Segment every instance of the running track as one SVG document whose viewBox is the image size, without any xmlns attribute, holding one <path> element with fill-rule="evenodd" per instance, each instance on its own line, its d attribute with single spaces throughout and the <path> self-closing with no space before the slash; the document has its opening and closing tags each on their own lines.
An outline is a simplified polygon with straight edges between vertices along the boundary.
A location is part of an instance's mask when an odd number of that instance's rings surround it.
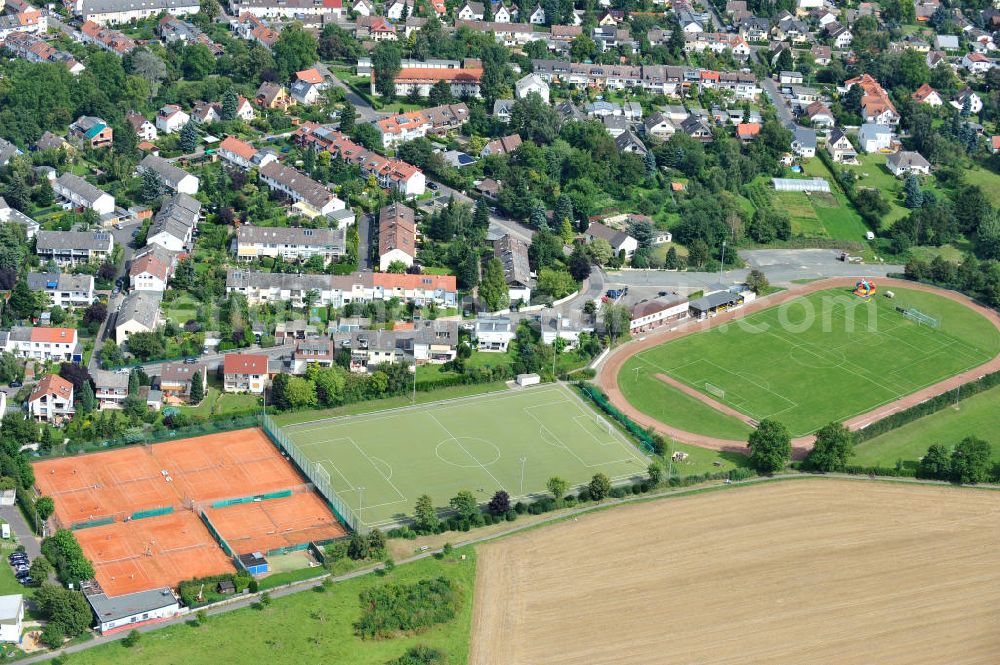
<svg viewBox="0 0 1000 665">
<path fill-rule="evenodd" d="M 665 328 L 645 334 L 643 338 L 630 341 L 613 350 L 603 362 L 595 381 L 607 395 L 611 403 L 643 427 L 651 427 L 658 432 L 680 442 L 715 450 L 747 453 L 746 442 L 713 437 L 685 431 L 665 424 L 639 411 L 625 399 L 618 385 L 618 375 L 627 360 L 638 353 L 668 341 L 701 331 L 814 292 L 837 287 L 854 286 L 857 280 L 853 278 L 839 277 L 821 280 L 798 286 L 755 301 L 743 307 L 700 322 L 690 320 L 673 331 Z M 893 413 L 913 406 L 991 372 L 1000 371 L 1000 354 L 990 361 L 848 420 L 844 424 L 852 430 L 857 430 Z M 1000 318 L 995 311 L 978 304 L 961 294 L 906 280 L 887 278 L 879 278 L 879 288 L 894 287 L 931 292 L 967 306 L 983 315 L 1000 331 Z M 793 457 L 802 458 L 810 450 L 815 438 L 813 434 L 792 439 Z M 714 408 L 714 400 L 697 391 L 692 390 L 684 392 Z"/>
</svg>

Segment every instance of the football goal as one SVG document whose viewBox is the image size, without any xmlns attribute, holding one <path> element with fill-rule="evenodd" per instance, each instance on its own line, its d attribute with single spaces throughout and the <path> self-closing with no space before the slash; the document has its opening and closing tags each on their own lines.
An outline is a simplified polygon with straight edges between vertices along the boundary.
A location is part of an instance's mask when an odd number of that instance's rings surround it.
<svg viewBox="0 0 1000 665">
<path fill-rule="evenodd" d="M 926 325 L 933 328 L 939 328 L 940 320 L 937 318 L 924 313 L 917 309 L 913 308 L 902 308 L 902 314 L 906 317 L 922 325 Z"/>
<path fill-rule="evenodd" d="M 724 389 L 711 383 L 707 382 L 705 384 L 705 390 L 712 395 L 722 400 L 725 400 L 726 392 Z"/>
</svg>

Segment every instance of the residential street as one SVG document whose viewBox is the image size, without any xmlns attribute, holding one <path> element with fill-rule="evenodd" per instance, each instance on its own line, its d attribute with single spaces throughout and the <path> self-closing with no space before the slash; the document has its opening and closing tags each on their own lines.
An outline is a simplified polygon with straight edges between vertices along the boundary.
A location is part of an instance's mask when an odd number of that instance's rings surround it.
<svg viewBox="0 0 1000 665">
<path fill-rule="evenodd" d="M 362 97 L 355 92 L 335 75 L 333 73 L 328 66 L 321 62 L 317 62 L 314 66 L 325 78 L 331 81 L 337 86 L 344 90 L 347 101 L 354 105 L 357 111 L 357 121 L 369 123 L 373 121 L 384 114 L 377 111 Z"/>
</svg>

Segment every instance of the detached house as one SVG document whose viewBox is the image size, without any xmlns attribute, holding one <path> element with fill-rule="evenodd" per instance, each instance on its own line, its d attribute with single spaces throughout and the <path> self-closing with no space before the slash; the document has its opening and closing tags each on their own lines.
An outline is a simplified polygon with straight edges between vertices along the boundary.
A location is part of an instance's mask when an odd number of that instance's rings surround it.
<svg viewBox="0 0 1000 665">
<path fill-rule="evenodd" d="M 531 297 L 531 292 L 535 285 L 535 281 L 531 275 L 528 252 L 528 245 L 519 239 L 505 233 L 494 245 L 494 255 L 501 262 L 508 287 L 509 302 L 514 303 L 520 301 L 526 304 L 530 303 Z"/>
<path fill-rule="evenodd" d="M 831 156 L 834 162 L 848 164 L 858 164 L 857 153 L 844 130 L 836 128 L 832 130 L 827 142 L 827 149 Z"/>
<path fill-rule="evenodd" d="M 940 96 L 929 84 L 925 83 L 912 94 L 912 98 L 915 102 L 928 105 L 932 107 L 937 107 L 942 105 L 943 101 Z"/>
<path fill-rule="evenodd" d="M 224 377 L 223 390 L 228 393 L 245 393 L 262 394 L 266 387 L 268 379 L 268 356 L 261 354 L 246 354 L 230 353 L 225 356 L 223 365 Z"/>
<path fill-rule="evenodd" d="M 111 147 L 113 140 L 113 130 L 103 119 L 91 116 L 82 116 L 69 126 L 69 138 L 78 144 L 93 148 Z"/>
<path fill-rule="evenodd" d="M 901 150 L 888 156 L 887 161 L 887 167 L 896 177 L 900 177 L 912 174 L 928 175 L 930 171 L 930 163 L 922 156 L 918 152 Z"/>
<path fill-rule="evenodd" d="M 126 343 L 131 335 L 140 332 L 154 332 L 160 323 L 160 305 L 163 294 L 152 291 L 131 291 L 124 299 L 119 309 L 115 329 L 115 340 L 120 345 Z"/>
<path fill-rule="evenodd" d="M 32 391 L 28 401 L 28 412 L 35 421 L 56 424 L 65 419 L 71 419 L 74 413 L 74 393 L 73 384 L 56 374 L 51 374 L 44 377 L 35 387 Z"/>
<path fill-rule="evenodd" d="M 972 74 L 983 74 L 990 70 L 994 65 L 993 61 L 982 54 L 977 52 L 972 52 L 964 55 L 962 59 L 962 66 Z"/>
<path fill-rule="evenodd" d="M 158 137 L 158 132 L 155 124 L 140 114 L 134 111 L 130 111 L 126 116 L 127 123 L 131 126 L 139 141 L 155 141 Z"/>
<path fill-rule="evenodd" d="M 165 291 L 174 272 L 174 254 L 158 244 L 151 244 L 139 252 L 132 261 L 129 268 L 130 287 L 134 290 L 145 291 L 153 291 L 161 293 Z"/>
<path fill-rule="evenodd" d="M 190 116 L 186 113 L 178 106 L 174 104 L 167 104 L 158 110 L 156 118 L 156 128 L 165 134 L 169 134 L 179 132 L 190 120 Z"/>
<path fill-rule="evenodd" d="M 858 137 L 858 142 L 861 148 L 864 152 L 869 153 L 888 150 L 892 144 L 892 128 L 886 125 L 866 123 L 859 128 Z"/>
<path fill-rule="evenodd" d="M 96 370 L 93 376 L 95 388 L 95 397 L 98 402 L 100 410 L 119 408 L 128 396 L 129 373 Z"/>
<path fill-rule="evenodd" d="M 204 387 L 206 385 L 207 371 L 207 365 L 203 363 L 168 362 L 161 365 L 159 389 L 164 396 L 179 399 L 186 399 L 190 394 L 192 381 L 198 375 Z"/>
<path fill-rule="evenodd" d="M 638 248 L 638 241 L 626 232 L 611 228 L 599 222 L 594 222 L 589 225 L 585 233 L 588 242 L 592 242 L 598 239 L 606 240 L 611 246 L 613 251 L 618 255 L 622 255 L 627 259 L 631 259 Z"/>
<path fill-rule="evenodd" d="M 218 153 L 221 159 L 245 170 L 262 167 L 271 162 L 277 161 L 277 155 L 270 149 L 259 150 L 248 143 L 229 135 L 219 144 Z"/>
<path fill-rule="evenodd" d="M 286 89 L 282 86 L 264 81 L 260 86 L 257 91 L 255 98 L 257 105 L 263 108 L 270 109 L 286 109 L 295 104 L 295 100 L 291 98 Z"/>
</svg>

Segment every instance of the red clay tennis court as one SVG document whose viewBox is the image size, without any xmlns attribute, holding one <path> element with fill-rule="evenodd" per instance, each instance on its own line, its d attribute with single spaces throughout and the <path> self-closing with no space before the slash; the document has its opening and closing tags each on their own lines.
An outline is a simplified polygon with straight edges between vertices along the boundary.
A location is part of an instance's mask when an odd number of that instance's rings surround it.
<svg viewBox="0 0 1000 665">
<path fill-rule="evenodd" d="M 259 429 L 246 429 L 144 446 L 136 446 L 86 455 L 35 462 L 36 485 L 41 493 L 55 499 L 57 520 L 64 526 L 110 517 L 120 519 L 135 512 L 169 506 L 181 508 L 192 502 L 205 502 L 277 491 L 294 487 L 306 482 Z"/>
<path fill-rule="evenodd" d="M 76 530 L 75 535 L 88 558 L 93 562 L 97 580 L 107 595 L 114 596 L 161 587 L 176 587 L 182 580 L 235 571 L 231 559 L 222 551 L 194 512 L 185 510 L 173 514 Z"/>
<path fill-rule="evenodd" d="M 346 531 L 333 515 L 329 507 L 314 492 L 296 494 L 286 497 L 205 510 L 206 514 L 224 540 L 228 542 L 236 554 L 259 552 L 265 553 L 276 549 L 295 546 L 310 542 L 319 542 L 346 536 Z"/>
</svg>

